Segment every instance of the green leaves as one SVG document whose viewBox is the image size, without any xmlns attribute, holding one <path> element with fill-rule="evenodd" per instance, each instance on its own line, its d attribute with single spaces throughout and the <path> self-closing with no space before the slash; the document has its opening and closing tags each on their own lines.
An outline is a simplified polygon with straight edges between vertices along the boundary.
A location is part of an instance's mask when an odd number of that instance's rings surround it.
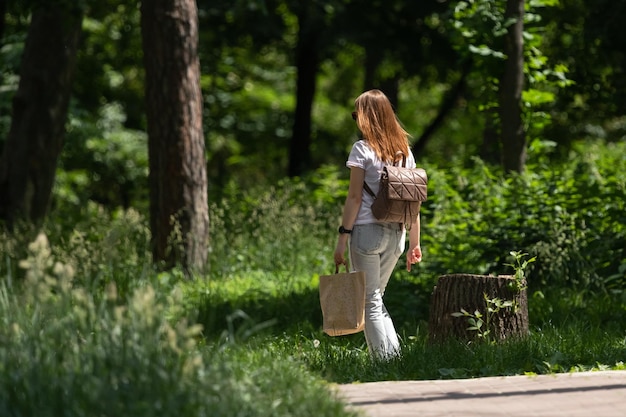
<svg viewBox="0 0 626 417">
<path fill-rule="evenodd" d="M 626 151 L 625 144 L 595 145 L 586 143 L 566 160 L 559 163 L 549 156 L 556 150 L 554 142 L 540 141 L 532 144 L 529 156 L 531 163 L 526 174 L 504 177 L 498 169 L 477 160 L 468 168 L 452 167 L 445 171 L 432 167 L 429 202 L 424 205 L 422 243 L 427 261 L 421 268 L 435 276 L 442 271 L 487 274 L 511 274 L 511 267 L 523 269 L 523 275 L 531 289 L 567 287 L 603 291 L 605 278 L 617 275 L 622 283 L 626 282 L 626 276 L 619 270 L 620 260 L 624 258 L 626 245 L 625 206 L 626 161 L 621 157 Z M 617 290 L 620 286 L 612 279 L 609 286 Z M 517 259 L 511 251 L 524 257 Z"/>
<path fill-rule="evenodd" d="M 494 50 L 486 45 L 475 46 L 473 45 L 469 45 L 469 50 L 473 53 L 483 56 L 492 56 L 499 59 L 504 59 L 505 55 L 501 52 Z"/>
<path fill-rule="evenodd" d="M 506 1 L 468 0 L 458 2 L 455 7 L 452 20 L 452 33 L 456 33 L 459 39 L 452 43 L 462 56 L 471 56 L 477 76 L 483 79 L 484 88 L 479 99 L 478 107 L 484 111 L 497 107 L 502 69 L 502 61 L 506 59 L 505 50 L 505 37 L 511 25 L 515 23 L 517 19 L 505 17 Z M 525 4 L 524 22 L 524 88 L 523 95 L 524 117 L 527 133 L 531 137 L 542 133 L 551 121 L 546 112 L 547 105 L 554 103 L 558 89 L 566 87 L 573 83 L 567 77 L 567 65 L 551 59 L 544 51 L 546 47 L 544 35 L 551 23 L 541 20 L 547 6 L 556 6 L 558 1 L 535 1 Z"/>
<path fill-rule="evenodd" d="M 519 251 L 511 251 L 510 254 L 514 260 L 514 264 L 504 264 L 513 268 L 515 272 L 514 276 L 515 280 L 514 284 L 511 287 L 517 292 L 524 290 L 526 288 L 525 271 L 528 265 L 533 262 L 538 258 L 535 256 L 531 258 L 522 261 L 523 258 L 529 254 Z"/>
<path fill-rule="evenodd" d="M 495 315 L 497 315 L 501 310 L 514 307 L 514 302 L 510 300 L 503 300 L 497 297 L 491 298 L 485 293 L 483 297 L 485 301 L 485 306 L 486 312 L 484 315 L 480 310 L 476 309 L 473 314 L 462 308 L 459 312 L 455 312 L 451 314 L 454 317 L 465 317 L 468 324 L 467 330 L 475 332 L 478 338 L 487 342 L 488 343 L 495 343 L 495 340 L 491 340 L 491 324 Z"/>
<path fill-rule="evenodd" d="M 530 106 L 534 106 L 553 102 L 555 99 L 555 94 L 551 92 L 547 91 L 543 91 L 535 89 L 529 89 L 522 92 L 522 99 L 526 105 Z"/>
</svg>

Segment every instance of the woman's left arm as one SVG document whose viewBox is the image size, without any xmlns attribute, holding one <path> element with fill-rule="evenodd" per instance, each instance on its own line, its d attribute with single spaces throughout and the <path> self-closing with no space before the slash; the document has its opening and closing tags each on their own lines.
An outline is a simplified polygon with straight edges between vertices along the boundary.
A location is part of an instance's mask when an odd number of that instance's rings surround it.
<svg viewBox="0 0 626 417">
<path fill-rule="evenodd" d="M 407 254 L 406 266 L 408 271 L 411 271 L 411 267 L 414 263 L 421 262 L 422 256 L 421 246 L 420 241 L 420 214 L 418 214 L 416 220 L 412 224 L 409 233 L 409 248 Z"/>
</svg>

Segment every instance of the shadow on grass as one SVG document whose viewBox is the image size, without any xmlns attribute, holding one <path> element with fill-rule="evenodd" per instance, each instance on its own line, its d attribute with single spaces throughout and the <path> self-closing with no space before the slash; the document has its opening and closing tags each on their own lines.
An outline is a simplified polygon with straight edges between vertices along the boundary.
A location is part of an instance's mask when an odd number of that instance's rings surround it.
<svg viewBox="0 0 626 417">
<path fill-rule="evenodd" d="M 317 287 L 279 295 L 263 293 L 248 293 L 234 300 L 213 300 L 210 296 L 206 296 L 197 301 L 196 306 L 198 323 L 203 325 L 206 336 L 211 339 L 222 335 L 225 331 L 230 333 L 247 332 L 260 332 L 271 335 L 279 335 L 294 329 L 304 329 L 314 332 L 321 332 L 323 322 Z M 385 296 L 385 302 L 400 332 L 402 328 L 413 332 L 416 323 L 427 321 L 429 293 L 423 286 L 401 280 L 392 280 Z"/>
<path fill-rule="evenodd" d="M 216 302 L 207 297 L 200 300 L 197 306 L 197 322 L 203 325 L 205 334 L 209 338 L 219 336 L 225 331 L 231 333 L 252 332 L 261 332 L 269 334 L 280 334 L 295 327 L 308 328 L 315 330 L 321 330 L 322 324 L 322 314 L 319 301 L 319 294 L 317 289 L 311 289 L 301 292 L 294 292 L 278 297 L 263 294 L 250 298 Z"/>
</svg>

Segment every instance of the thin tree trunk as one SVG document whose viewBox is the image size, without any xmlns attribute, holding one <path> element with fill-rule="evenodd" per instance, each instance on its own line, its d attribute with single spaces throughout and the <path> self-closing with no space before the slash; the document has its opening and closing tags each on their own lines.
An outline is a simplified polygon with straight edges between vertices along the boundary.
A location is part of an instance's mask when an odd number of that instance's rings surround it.
<svg viewBox="0 0 626 417">
<path fill-rule="evenodd" d="M 17 220 L 38 224 L 46 216 L 49 206 L 58 158 L 62 149 L 79 37 L 81 33 L 82 13 L 81 8 L 42 5 L 33 12 L 22 58 L 18 89 L 13 99 L 11 127 L 0 160 L 0 216 L 10 228 Z"/>
<path fill-rule="evenodd" d="M 146 72 L 146 103 L 149 143 L 150 222 L 152 237 L 154 261 L 167 268 L 179 263 L 187 269 L 202 270 L 206 265 L 209 237 L 209 226 L 205 148 L 202 120 L 203 105 L 200 84 L 200 69 L 198 53 L 198 18 L 195 0 L 143 0 L 141 8 L 141 18 L 145 68 Z"/>
<path fill-rule="evenodd" d="M 507 57 L 504 72 L 500 84 L 499 102 L 501 126 L 502 154 L 503 167 L 508 172 L 521 172 L 525 169 L 526 155 L 526 141 L 521 112 L 521 99 L 524 81 L 523 32 L 524 0 L 507 0 L 504 20 L 515 19 L 515 23 L 509 26 L 505 40 L 505 53 Z"/>
<path fill-rule="evenodd" d="M 480 158 L 484 161 L 495 165 L 498 164 L 502 164 L 501 137 L 499 133 L 498 116 L 496 108 L 491 108 L 484 111 L 485 121 L 485 125 L 483 131 L 483 139 L 480 150 Z"/>
<path fill-rule="evenodd" d="M 300 28 L 296 53 L 297 80 L 296 93 L 296 105 L 289 157 L 288 176 L 293 177 L 301 175 L 311 168 L 311 136 L 312 110 L 316 87 L 316 81 L 319 65 L 319 30 L 316 6 L 313 4 L 301 7 L 298 17 Z"/>
<path fill-rule="evenodd" d="M 471 67 L 471 61 L 467 60 L 462 67 L 462 72 L 460 77 L 456 84 L 449 90 L 442 101 L 437 115 L 414 144 L 412 149 L 415 156 L 417 158 L 422 155 L 429 140 L 436 131 L 443 123 L 445 119 L 454 108 L 457 102 L 465 90 L 467 77 L 469 74 Z"/>
<path fill-rule="evenodd" d="M 396 72 L 392 77 L 381 80 L 378 87 L 387 97 L 392 105 L 392 106 L 397 114 L 399 109 L 398 106 L 399 102 L 398 98 L 399 94 L 399 76 Z"/>
<path fill-rule="evenodd" d="M 4 45 L 3 44 L 3 40 L 5 29 L 7 4 L 7 0 L 0 0 L 0 46 Z"/>
<path fill-rule="evenodd" d="M 366 50 L 364 85 L 363 83 L 364 91 L 372 89 L 380 89 L 386 95 L 396 112 L 398 111 L 399 77 L 397 73 L 388 78 L 380 79 L 377 75 L 378 70 L 383 61 L 383 52 L 372 49 Z"/>
<path fill-rule="evenodd" d="M 374 48 L 370 48 L 365 51 L 364 80 L 363 86 L 365 90 L 369 90 L 375 88 L 376 84 L 375 79 L 376 72 L 382 59 L 379 53 L 374 50 Z"/>
</svg>

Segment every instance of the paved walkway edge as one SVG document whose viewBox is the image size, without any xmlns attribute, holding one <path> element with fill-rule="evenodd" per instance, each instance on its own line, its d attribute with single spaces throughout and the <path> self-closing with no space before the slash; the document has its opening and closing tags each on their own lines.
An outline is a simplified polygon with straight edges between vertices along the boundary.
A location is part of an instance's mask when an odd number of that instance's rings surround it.
<svg viewBox="0 0 626 417">
<path fill-rule="evenodd" d="M 360 410 L 367 417 L 442 416 L 486 417 L 491 416 L 513 416 L 622 417 L 626 416 L 626 371 L 596 371 L 543 375 L 494 377 L 448 380 L 410 381 L 386 381 L 337 385 L 339 396 L 347 402 L 349 408 Z"/>
</svg>

